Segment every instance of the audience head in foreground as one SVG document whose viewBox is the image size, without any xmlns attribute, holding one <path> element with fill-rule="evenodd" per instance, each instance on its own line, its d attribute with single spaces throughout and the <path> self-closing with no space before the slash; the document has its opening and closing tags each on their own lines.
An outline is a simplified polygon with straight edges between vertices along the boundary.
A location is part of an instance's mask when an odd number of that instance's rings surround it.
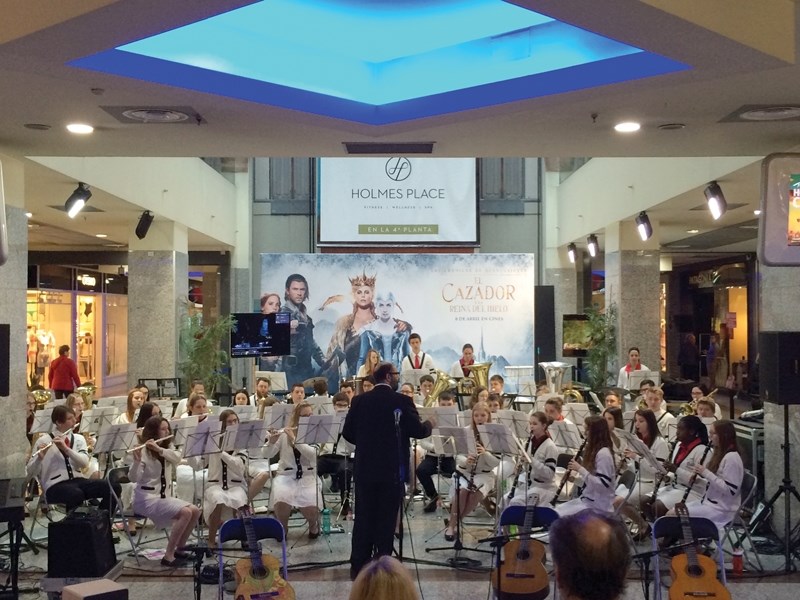
<svg viewBox="0 0 800 600">
<path fill-rule="evenodd" d="M 408 570 L 396 559 L 387 555 L 383 555 L 370 562 L 362 568 L 352 585 L 349 600 L 419 600 L 417 590 Z"/>
<path fill-rule="evenodd" d="M 614 600 L 622 597 L 626 578 L 631 562 L 630 549 L 624 525 L 617 517 L 588 509 L 575 514 L 559 518 L 551 525 L 550 536 L 551 552 L 555 569 L 555 580 L 562 597 L 568 600 Z"/>
</svg>

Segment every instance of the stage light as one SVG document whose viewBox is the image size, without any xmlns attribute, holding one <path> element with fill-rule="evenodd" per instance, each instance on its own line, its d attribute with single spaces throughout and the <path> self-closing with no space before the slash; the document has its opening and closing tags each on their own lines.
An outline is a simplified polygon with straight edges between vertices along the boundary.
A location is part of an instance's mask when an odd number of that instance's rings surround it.
<svg viewBox="0 0 800 600">
<path fill-rule="evenodd" d="M 577 252 L 577 248 L 575 244 L 573 243 L 569 243 L 567 249 L 568 247 L 568 256 L 571 263 L 575 263 L 576 261 Z"/>
<path fill-rule="evenodd" d="M 727 211 L 727 203 L 720 187 L 716 181 L 713 181 L 705 188 L 704 192 L 708 205 L 709 210 L 714 220 L 718 220 Z"/>
<path fill-rule="evenodd" d="M 70 218 L 74 218 L 83 208 L 88 201 L 92 196 L 89 185 L 80 181 L 77 187 L 68 198 L 65 204 L 65 209 Z"/>
<path fill-rule="evenodd" d="M 153 220 L 154 216 L 150 211 L 144 211 L 140 217 L 139 221 L 135 230 L 135 234 L 140 240 L 144 239 L 147 234 Z"/>
<path fill-rule="evenodd" d="M 652 236 L 653 230 L 648 216 L 645 211 L 641 211 L 635 219 L 638 231 L 642 241 L 646 241 Z"/>
<path fill-rule="evenodd" d="M 595 257 L 597 255 L 599 247 L 598 242 L 597 236 L 594 234 L 590 234 L 587 238 L 587 245 L 589 253 L 591 257 Z"/>
</svg>

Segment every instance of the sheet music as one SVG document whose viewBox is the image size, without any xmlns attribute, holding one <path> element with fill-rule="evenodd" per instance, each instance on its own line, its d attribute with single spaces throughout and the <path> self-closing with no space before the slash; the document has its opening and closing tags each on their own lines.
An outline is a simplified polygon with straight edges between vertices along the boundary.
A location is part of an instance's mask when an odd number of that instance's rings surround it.
<svg viewBox="0 0 800 600">
<path fill-rule="evenodd" d="M 492 418 L 497 422 L 505 424 L 511 431 L 515 435 L 520 438 L 526 439 L 530 436 L 529 429 L 529 419 L 527 414 L 516 410 L 503 409 L 498 411 Z"/>
<path fill-rule="evenodd" d="M 430 375 L 431 373 L 429 369 L 408 369 L 400 372 L 399 386 L 405 383 L 411 383 L 415 389 L 419 389 L 419 379 L 424 375 Z"/>
<path fill-rule="evenodd" d="M 432 430 L 431 438 L 434 448 L 434 453 L 440 456 L 453 457 L 457 455 L 455 443 L 452 437 L 443 435 L 441 430 L 438 427 Z"/>
<path fill-rule="evenodd" d="M 515 441 L 514 435 L 511 430 L 505 423 L 487 423 L 482 425 L 478 425 L 478 430 L 484 443 L 484 446 L 489 452 L 502 454 L 515 455 L 519 454 L 519 448 Z"/>
<path fill-rule="evenodd" d="M 582 442 L 582 437 L 579 428 L 575 424 L 562 421 L 555 421 L 549 427 L 550 434 L 556 445 L 560 449 L 575 450 L 579 448 Z"/>
<path fill-rule="evenodd" d="M 266 423 L 262 420 L 248 420 L 246 421 L 240 421 L 237 425 L 228 426 L 225 433 L 222 449 L 227 452 L 231 453 L 238 450 L 256 450 L 262 447 L 267 436 L 267 431 Z"/>
<path fill-rule="evenodd" d="M 667 472 L 661 461 L 657 459 L 643 441 L 639 439 L 636 435 L 616 427 L 615 432 L 619 438 L 623 440 L 627 443 L 627 447 L 640 456 L 649 464 L 656 473 L 662 475 Z"/>
<path fill-rule="evenodd" d="M 136 427 L 135 423 L 129 423 L 125 424 L 106 425 L 99 431 L 94 448 L 95 454 L 129 449 L 134 443 L 136 439 Z"/>
<path fill-rule="evenodd" d="M 564 404 L 563 412 L 564 416 L 570 419 L 574 424 L 583 424 L 585 420 L 591 413 L 589 405 L 584 403 L 576 402 L 572 402 Z"/>
<path fill-rule="evenodd" d="M 258 407 L 250 405 L 232 405 L 226 408 L 227 410 L 231 410 L 235 412 L 239 418 L 240 422 L 253 420 L 257 418 Z"/>
<path fill-rule="evenodd" d="M 54 429 L 54 424 L 52 421 L 52 416 L 53 408 L 45 408 L 34 413 L 34 421 L 31 428 L 30 433 L 49 433 Z"/>
<path fill-rule="evenodd" d="M 434 406 L 436 407 L 418 407 L 418 412 L 422 421 L 435 419 L 437 426 L 454 427 L 458 427 L 458 409 L 456 406 L 444 407 Z"/>
<path fill-rule="evenodd" d="M 118 414 L 118 409 L 114 406 L 89 409 L 83 412 L 79 429 L 80 433 L 97 433 L 106 425 L 112 425 Z"/>
<path fill-rule="evenodd" d="M 170 424 L 173 434 L 173 442 L 176 447 L 184 446 L 186 442 L 186 435 L 189 429 L 196 427 L 199 423 L 199 416 L 191 416 L 171 421 Z"/>
<path fill-rule="evenodd" d="M 464 455 L 477 454 L 477 447 L 475 441 L 475 437 L 472 431 L 462 427 L 439 427 L 441 437 L 452 439 L 451 443 L 455 443 L 455 448 L 456 454 Z"/>
<path fill-rule="evenodd" d="M 318 415 L 332 415 L 334 411 L 333 403 L 331 397 L 312 397 L 305 398 L 304 401 L 310 404 L 313 410 L 313 414 Z"/>
<path fill-rule="evenodd" d="M 472 417 L 472 410 L 467 408 L 466 410 L 460 411 L 457 416 L 458 418 L 458 425 L 462 427 L 467 427 L 465 426 L 471 425 Z"/>
<path fill-rule="evenodd" d="M 275 430 L 284 428 L 290 419 L 290 415 L 294 408 L 294 405 L 276 403 L 269 407 L 266 407 L 264 413 L 264 420 L 267 425 L 267 429 L 271 430 Z"/>
<path fill-rule="evenodd" d="M 206 418 L 195 427 L 190 429 L 186 433 L 186 446 L 184 452 L 184 457 L 201 456 L 217 453 L 221 451 L 220 443 L 222 422 L 216 419 L 210 419 Z"/>
<path fill-rule="evenodd" d="M 296 443 L 314 444 L 320 445 L 328 443 L 335 443 L 340 429 L 340 418 L 338 414 L 336 415 L 315 415 L 308 417 L 300 417 L 298 424 Z"/>
</svg>

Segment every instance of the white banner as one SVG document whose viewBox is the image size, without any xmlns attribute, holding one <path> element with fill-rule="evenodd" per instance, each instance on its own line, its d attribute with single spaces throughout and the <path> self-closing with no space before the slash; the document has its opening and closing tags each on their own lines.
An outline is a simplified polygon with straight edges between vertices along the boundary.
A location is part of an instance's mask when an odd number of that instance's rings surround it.
<svg viewBox="0 0 800 600">
<path fill-rule="evenodd" d="M 477 244 L 476 162 L 475 158 L 321 158 L 319 164 L 319 244 L 410 243 L 453 244 Z"/>
<path fill-rule="evenodd" d="M 422 348 L 431 357 L 436 368 L 448 371 L 461 354 L 463 344 L 472 343 L 476 360 L 492 362 L 491 373 L 505 374 L 506 365 L 533 365 L 534 256 L 527 254 L 261 254 L 261 294 L 265 298 L 264 311 L 291 311 L 297 324 L 292 335 L 292 355 L 275 364 L 272 369 L 287 371 L 289 384 L 316 376 L 325 376 L 335 390 L 339 379 L 355 375 L 364 361 L 367 348 L 379 346 L 381 358 L 398 364 L 408 352 L 408 335 L 413 332 L 422 335 Z"/>
</svg>

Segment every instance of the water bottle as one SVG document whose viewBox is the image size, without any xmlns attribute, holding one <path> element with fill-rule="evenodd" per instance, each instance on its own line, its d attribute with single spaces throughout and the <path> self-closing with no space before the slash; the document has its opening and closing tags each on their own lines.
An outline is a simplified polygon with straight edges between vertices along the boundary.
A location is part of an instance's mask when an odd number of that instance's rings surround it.
<svg viewBox="0 0 800 600">
<path fill-rule="evenodd" d="M 330 511 L 327 507 L 322 510 L 322 531 L 323 535 L 329 535 L 331 531 Z"/>
<path fill-rule="evenodd" d="M 743 572 L 743 549 L 739 546 L 734 546 L 732 554 L 732 570 L 733 576 L 738 577 L 742 576 Z"/>
</svg>

